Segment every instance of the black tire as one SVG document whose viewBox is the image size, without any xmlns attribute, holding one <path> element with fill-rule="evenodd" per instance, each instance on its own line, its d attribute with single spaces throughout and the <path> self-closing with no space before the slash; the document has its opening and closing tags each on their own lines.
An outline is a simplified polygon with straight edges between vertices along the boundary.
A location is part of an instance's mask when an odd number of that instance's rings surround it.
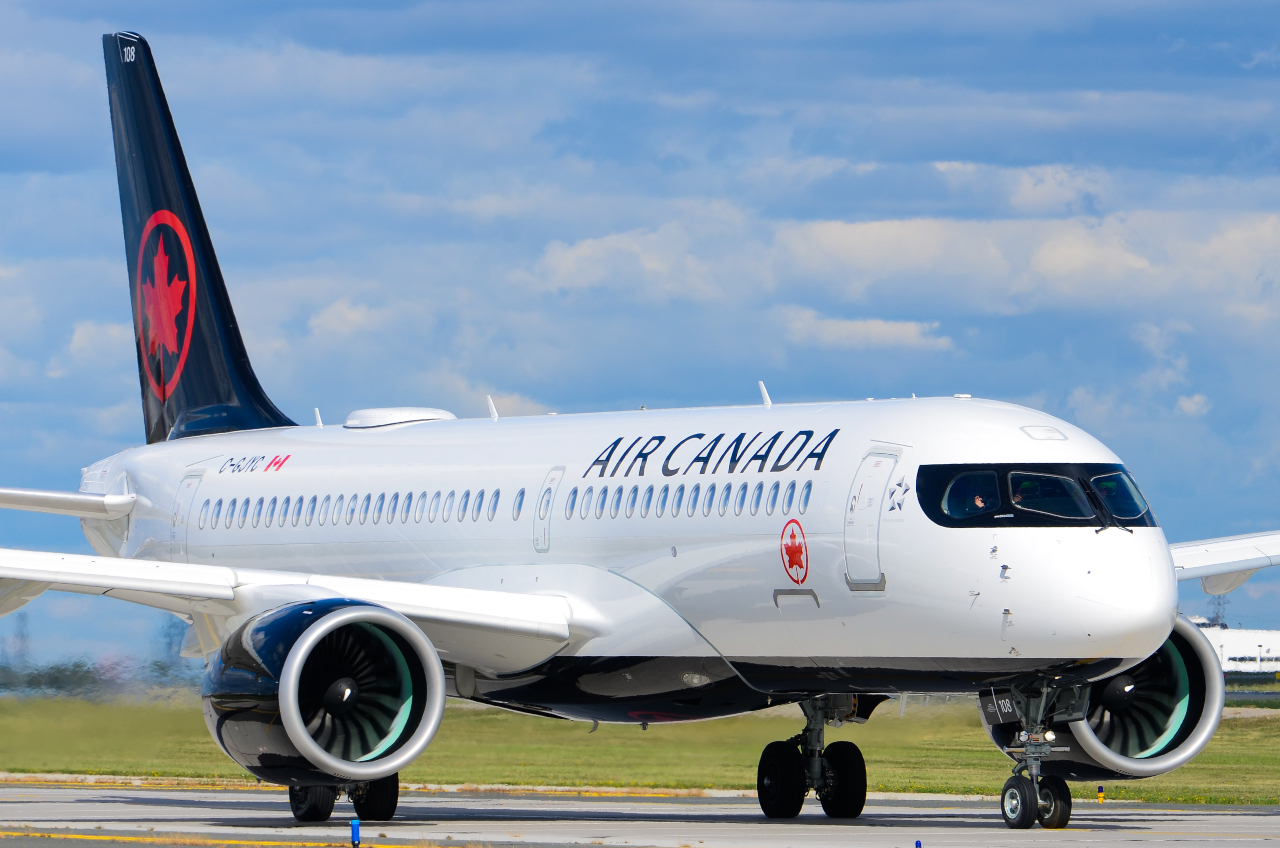
<svg viewBox="0 0 1280 848">
<path fill-rule="evenodd" d="M 866 766 L 860 751 L 856 745 L 847 741 L 838 741 L 827 746 L 822 754 L 826 763 L 828 780 L 835 779 L 833 784 L 818 796 L 824 811 L 830 818 L 851 819 L 860 815 L 865 805 L 867 789 Z"/>
<path fill-rule="evenodd" d="M 1069 787 L 1065 780 L 1056 776 L 1042 776 L 1039 781 L 1039 790 L 1041 805 L 1038 809 L 1038 819 L 1043 828 L 1050 829 L 1065 828 L 1069 822 L 1072 810 L 1072 800 Z"/>
<path fill-rule="evenodd" d="M 299 787 L 295 786 L 289 788 L 289 800 L 294 817 L 301 822 L 323 822 L 330 818 L 336 801 L 337 789 L 331 786 L 315 786 Z"/>
<path fill-rule="evenodd" d="M 796 744 L 778 741 L 766 746 L 760 759 L 757 775 L 757 785 L 758 799 L 762 810 L 768 818 L 794 819 L 800 813 L 808 789 L 805 779 L 803 758 Z"/>
<path fill-rule="evenodd" d="M 367 821 L 387 821 L 392 819 L 396 811 L 398 803 L 399 780 L 398 773 L 393 775 L 370 782 L 363 790 L 355 793 L 352 798 L 356 814 L 359 819 Z"/>
<path fill-rule="evenodd" d="M 1007 780 L 1002 790 L 1000 800 L 1001 814 L 1007 826 L 1013 829 L 1029 829 L 1037 822 L 1037 803 L 1031 779 L 1020 775 L 1014 775 Z"/>
</svg>

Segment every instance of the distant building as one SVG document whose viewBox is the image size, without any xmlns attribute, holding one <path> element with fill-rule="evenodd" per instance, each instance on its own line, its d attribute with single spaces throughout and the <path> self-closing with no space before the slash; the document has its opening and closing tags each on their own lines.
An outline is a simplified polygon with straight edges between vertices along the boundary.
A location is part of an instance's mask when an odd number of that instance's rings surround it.
<svg viewBox="0 0 1280 848">
<path fill-rule="evenodd" d="M 1194 615 L 1189 619 L 1199 627 L 1217 651 L 1223 670 L 1230 672 L 1271 672 L 1280 673 L 1280 631 L 1266 630 L 1229 629 L 1224 625 L 1215 624 L 1200 616 Z"/>
</svg>

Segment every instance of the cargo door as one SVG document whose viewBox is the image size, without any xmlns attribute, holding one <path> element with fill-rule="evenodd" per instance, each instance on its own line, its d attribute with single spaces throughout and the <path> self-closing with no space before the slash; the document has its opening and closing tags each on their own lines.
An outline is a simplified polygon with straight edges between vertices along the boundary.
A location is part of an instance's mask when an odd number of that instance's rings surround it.
<svg viewBox="0 0 1280 848">
<path fill-rule="evenodd" d="M 565 472 L 565 466 L 557 466 L 548 473 L 534 503 L 533 515 L 534 519 L 534 531 L 533 535 L 535 550 L 539 552 L 547 552 L 550 547 L 550 526 L 556 492 Z"/>
<path fill-rule="evenodd" d="M 851 488 L 845 514 L 844 536 L 846 580 L 852 590 L 883 588 L 879 554 L 879 529 L 882 504 L 889 479 L 897 463 L 897 458 L 893 455 L 872 453 L 863 459 Z"/>
</svg>

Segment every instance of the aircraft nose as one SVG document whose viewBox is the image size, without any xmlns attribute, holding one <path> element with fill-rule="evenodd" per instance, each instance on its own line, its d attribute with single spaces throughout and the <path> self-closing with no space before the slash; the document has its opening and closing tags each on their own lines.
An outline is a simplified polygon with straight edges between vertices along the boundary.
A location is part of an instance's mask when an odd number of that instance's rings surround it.
<svg viewBox="0 0 1280 848">
<path fill-rule="evenodd" d="M 1167 542 L 1161 529 L 1138 527 L 1131 533 L 1112 528 L 1096 535 L 1093 554 L 1085 559 L 1076 592 L 1077 606 L 1087 636 L 1099 649 L 1096 655 L 1127 658 L 1145 658 L 1159 648 L 1172 630 L 1178 605 L 1176 580 Z"/>
</svg>

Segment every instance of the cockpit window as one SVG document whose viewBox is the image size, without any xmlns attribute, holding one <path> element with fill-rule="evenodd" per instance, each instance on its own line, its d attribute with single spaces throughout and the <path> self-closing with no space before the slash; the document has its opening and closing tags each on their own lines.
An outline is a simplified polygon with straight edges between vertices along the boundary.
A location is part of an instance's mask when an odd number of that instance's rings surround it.
<svg viewBox="0 0 1280 848">
<path fill-rule="evenodd" d="M 1158 527 L 1156 519 L 1126 468 L 1115 463 L 1008 463 L 924 464 L 916 472 L 915 499 L 923 513 L 935 524 L 956 528 L 1069 527 L 1100 529 L 1115 524 L 1125 527 Z"/>
<path fill-rule="evenodd" d="M 1012 503 L 1016 508 L 1033 511 L 1070 519 L 1090 519 L 1095 514 L 1082 487 L 1074 480 L 1065 477 L 1019 472 L 1012 472 L 1009 476 Z"/>
<path fill-rule="evenodd" d="M 943 511 L 950 517 L 963 519 L 994 511 L 1000 507 L 998 479 L 995 471 L 978 471 L 960 474 L 949 483 L 942 499 Z"/>
<path fill-rule="evenodd" d="M 1135 519 L 1147 512 L 1148 506 L 1133 480 L 1126 472 L 1122 471 L 1095 477 L 1090 480 L 1090 484 L 1114 517 L 1118 519 Z"/>
</svg>

